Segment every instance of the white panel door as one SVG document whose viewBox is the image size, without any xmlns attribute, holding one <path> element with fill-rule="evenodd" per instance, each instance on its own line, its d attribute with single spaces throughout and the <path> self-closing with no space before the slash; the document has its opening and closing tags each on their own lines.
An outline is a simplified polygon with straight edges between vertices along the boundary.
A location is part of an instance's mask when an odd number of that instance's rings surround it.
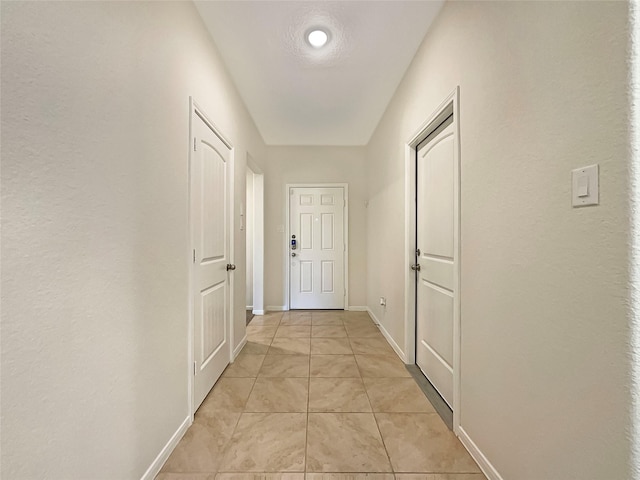
<svg viewBox="0 0 640 480">
<path fill-rule="evenodd" d="M 417 249 L 417 262 L 420 266 L 417 276 L 416 334 L 416 363 L 448 404 L 453 406 L 453 346 L 454 302 L 457 297 L 454 273 L 458 263 L 454 224 L 458 221 L 457 204 L 455 200 L 458 170 L 455 164 L 453 123 L 451 118 L 442 125 L 418 148 L 417 157 Z"/>
<path fill-rule="evenodd" d="M 228 197 L 230 149 L 198 115 L 193 114 L 194 141 L 191 168 L 191 216 L 193 247 L 193 288 L 192 295 L 193 307 L 195 379 L 194 384 L 194 411 L 197 409 L 229 363 L 230 356 L 229 325 L 229 309 L 230 289 L 229 274 L 226 267 L 229 262 L 230 237 L 228 203 Z"/>
<path fill-rule="evenodd" d="M 329 188 L 311 187 L 290 188 L 290 204 L 289 208 L 290 224 L 289 254 L 290 270 L 290 309 L 345 309 L 344 265 L 345 251 L 344 226 L 345 195 L 342 187 Z M 297 245 L 296 249 L 291 248 L 291 240 L 294 235 Z"/>
</svg>

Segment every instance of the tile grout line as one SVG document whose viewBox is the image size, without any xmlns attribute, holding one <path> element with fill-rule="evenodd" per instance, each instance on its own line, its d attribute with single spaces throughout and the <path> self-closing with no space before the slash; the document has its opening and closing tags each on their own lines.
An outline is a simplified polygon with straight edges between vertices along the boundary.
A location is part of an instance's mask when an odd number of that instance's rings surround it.
<svg viewBox="0 0 640 480">
<path fill-rule="evenodd" d="M 250 413 L 246 411 L 248 401 L 254 389 L 257 382 L 260 371 L 263 365 L 266 358 L 266 352 L 259 368 L 257 369 L 255 378 L 250 391 L 244 404 L 242 411 L 239 416 L 231 436 L 225 445 L 224 449 L 223 449 L 226 454 L 226 448 L 231 439 L 235 433 L 240 420 L 244 413 Z M 273 340 L 273 336 L 269 345 L 269 349 Z M 268 353 L 268 348 L 267 351 Z"/>
<path fill-rule="evenodd" d="M 228 447 L 236 432 L 237 428 L 246 408 L 246 401 L 242 410 L 238 416 L 230 436 L 228 438 L 224 443 L 221 452 L 220 459 L 220 463 L 223 461 L 226 455 Z M 250 395 L 254 388 L 257 381 L 257 376 L 256 376 L 252 385 L 252 387 L 247 398 L 247 402 Z M 218 471 L 214 473 L 214 479 L 217 478 L 219 472 Z"/>
<path fill-rule="evenodd" d="M 384 449 L 391 469 L 391 473 L 396 479 L 396 474 L 390 455 L 380 428 L 374 407 L 371 401 L 367 387 L 363 376 L 362 378 L 363 386 L 372 411 L 372 415 Z"/>
<path fill-rule="evenodd" d="M 308 376 L 307 400 L 306 419 L 305 442 L 304 460 L 303 471 L 303 478 L 306 480 L 307 469 L 308 459 L 308 447 L 309 425 L 310 396 L 310 386 L 311 376 L 310 372 L 311 354 L 311 343 L 312 327 L 310 328 L 309 353 Z M 313 316 L 311 316 L 311 322 L 313 325 Z"/>
</svg>

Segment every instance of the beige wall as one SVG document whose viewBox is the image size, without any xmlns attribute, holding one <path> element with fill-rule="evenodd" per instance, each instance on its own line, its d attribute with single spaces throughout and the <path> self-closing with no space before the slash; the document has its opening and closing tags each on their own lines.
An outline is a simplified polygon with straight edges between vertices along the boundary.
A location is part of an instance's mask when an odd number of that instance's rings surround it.
<svg viewBox="0 0 640 480">
<path fill-rule="evenodd" d="M 366 246 L 365 174 L 364 147 L 310 147 L 268 147 L 265 171 L 265 302 L 266 308 L 281 307 L 285 304 L 285 273 L 283 255 L 286 242 L 285 233 L 277 231 L 279 226 L 285 226 L 285 193 L 286 183 L 349 183 L 349 305 L 354 306 L 365 306 Z"/>
<path fill-rule="evenodd" d="M 140 478 L 188 415 L 187 391 L 189 95 L 193 96 L 234 145 L 236 214 L 244 197 L 246 151 L 261 164 L 265 148 L 192 4 L 183 2 L 2 2 L 2 426 L 2 478 L 107 479 Z M 236 329 L 244 333 L 244 240 L 236 241 Z M 242 238 L 236 216 L 233 230 Z"/>
<path fill-rule="evenodd" d="M 404 144 L 447 95 L 460 85 L 462 267 L 461 425 L 504 479 L 533 480 L 631 479 L 629 463 L 630 387 L 629 327 L 625 307 L 627 295 L 628 186 L 627 87 L 627 3 L 570 2 L 447 2 L 416 56 L 367 148 L 368 216 L 367 303 L 400 346 L 404 341 Z M 600 165 L 600 207 L 571 209 L 570 170 L 595 163 Z M 388 297 L 385 315 L 377 304 L 379 296 Z"/>
</svg>

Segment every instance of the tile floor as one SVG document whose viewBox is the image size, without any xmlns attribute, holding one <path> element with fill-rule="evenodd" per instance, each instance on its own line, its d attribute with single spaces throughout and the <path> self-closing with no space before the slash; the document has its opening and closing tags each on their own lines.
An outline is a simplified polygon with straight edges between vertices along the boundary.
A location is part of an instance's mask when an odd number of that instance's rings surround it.
<svg viewBox="0 0 640 480">
<path fill-rule="evenodd" d="M 249 341 L 235 362 L 227 368 L 196 414 L 195 420 L 158 475 L 159 480 L 485 480 L 478 467 L 454 435 L 448 430 L 366 312 L 308 312 L 279 312 L 255 317 L 247 328 Z"/>
</svg>

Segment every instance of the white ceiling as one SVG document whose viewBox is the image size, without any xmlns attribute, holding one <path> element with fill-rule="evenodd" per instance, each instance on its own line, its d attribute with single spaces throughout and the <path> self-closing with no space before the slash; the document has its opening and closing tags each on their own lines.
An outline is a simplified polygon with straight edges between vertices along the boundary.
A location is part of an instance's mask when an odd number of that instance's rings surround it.
<svg viewBox="0 0 640 480">
<path fill-rule="evenodd" d="M 364 145 L 368 142 L 385 109 L 443 1 L 403 1 L 236 1 L 195 1 L 196 6 L 221 54 L 240 93 L 267 145 Z M 330 31 L 330 40 L 322 49 L 315 49 L 306 43 L 305 33 L 315 27 L 321 27 Z"/>
</svg>

